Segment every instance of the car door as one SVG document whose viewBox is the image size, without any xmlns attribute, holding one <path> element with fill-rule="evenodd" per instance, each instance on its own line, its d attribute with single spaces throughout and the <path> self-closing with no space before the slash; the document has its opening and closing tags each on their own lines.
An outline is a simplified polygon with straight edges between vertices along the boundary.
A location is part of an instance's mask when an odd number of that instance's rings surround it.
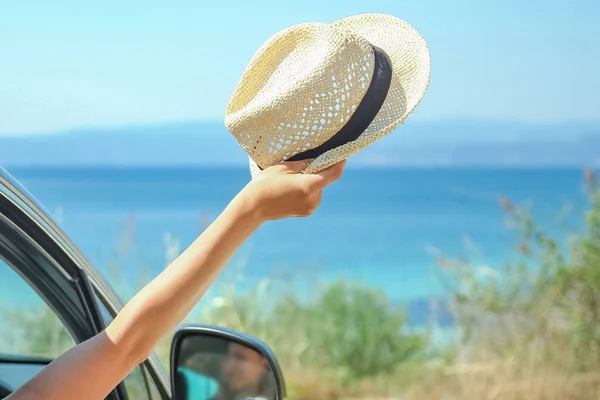
<svg viewBox="0 0 600 400">
<path fill-rule="evenodd" d="M 99 333 L 121 308 L 121 304 L 111 289 L 75 247 L 47 216 L 31 195 L 0 167 L 0 399 L 17 388 L 63 352 Z M 123 400 L 169 399 L 170 395 L 168 381 L 155 356 L 151 356 L 147 361 L 137 368 L 109 395 L 108 399 Z"/>
</svg>

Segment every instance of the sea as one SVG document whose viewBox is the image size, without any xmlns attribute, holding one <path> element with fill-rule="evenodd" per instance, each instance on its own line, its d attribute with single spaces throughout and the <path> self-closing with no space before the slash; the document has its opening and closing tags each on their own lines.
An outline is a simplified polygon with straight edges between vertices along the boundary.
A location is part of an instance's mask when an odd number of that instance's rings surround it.
<svg viewBox="0 0 600 400">
<path fill-rule="evenodd" d="M 466 259 L 480 272 L 499 271 L 505 263 L 517 258 L 518 234 L 508 222 L 499 199 L 506 198 L 515 204 L 527 207 L 540 224 L 558 235 L 565 235 L 559 215 L 568 215 L 568 231 L 575 232 L 582 228 L 586 200 L 583 170 L 574 168 L 348 168 L 342 178 L 324 191 L 322 205 L 311 217 L 269 222 L 262 227 L 236 252 L 208 296 L 222 295 L 225 287 L 243 292 L 257 290 L 264 281 L 285 283 L 286 290 L 299 290 L 306 296 L 314 295 L 320 285 L 340 279 L 350 279 L 380 290 L 393 304 L 407 304 L 410 322 L 418 326 L 429 320 L 433 304 L 442 304 L 449 295 L 439 257 Z M 60 226 L 125 300 L 134 295 L 137 283 L 154 278 L 169 261 L 193 241 L 250 179 L 249 171 L 242 167 L 88 167 L 84 168 L 67 167 L 63 168 L 16 168 L 8 169 L 43 205 Z M 441 321 L 450 324 L 452 319 L 442 311 Z"/>
</svg>

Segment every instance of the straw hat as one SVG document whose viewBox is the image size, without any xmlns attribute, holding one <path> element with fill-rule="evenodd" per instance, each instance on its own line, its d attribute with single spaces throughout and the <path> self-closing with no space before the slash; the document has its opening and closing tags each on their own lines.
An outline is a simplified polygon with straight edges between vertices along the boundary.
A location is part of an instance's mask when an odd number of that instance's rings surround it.
<svg viewBox="0 0 600 400">
<path fill-rule="evenodd" d="M 331 24 L 319 23 L 306 23 L 292 26 L 274 35 L 261 46 L 251 59 L 234 91 L 226 108 L 225 125 L 249 156 L 252 176 L 269 166 L 285 161 L 314 159 L 304 172 L 311 173 L 320 171 L 358 152 L 395 129 L 416 107 L 424 95 L 430 80 L 430 57 L 427 44 L 418 32 L 403 20 L 385 14 L 363 14 L 342 19 Z"/>
</svg>

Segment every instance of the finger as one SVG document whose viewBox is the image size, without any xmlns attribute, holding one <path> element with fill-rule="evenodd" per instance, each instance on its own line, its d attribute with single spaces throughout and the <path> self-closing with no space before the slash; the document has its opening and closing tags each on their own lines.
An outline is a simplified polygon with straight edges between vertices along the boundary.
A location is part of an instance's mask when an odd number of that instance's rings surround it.
<svg viewBox="0 0 600 400">
<path fill-rule="evenodd" d="M 311 159 L 306 159 L 308 160 L 291 161 L 283 162 L 282 165 L 286 166 L 291 172 L 296 173 L 300 173 L 306 169 L 310 164 L 313 160 Z"/>
<path fill-rule="evenodd" d="M 313 214 L 319 206 L 321 202 L 322 196 L 322 190 L 318 190 L 318 191 L 311 193 L 307 199 L 304 207 L 301 214 L 305 216 L 308 216 Z"/>
<path fill-rule="evenodd" d="M 311 196 L 311 201 L 312 209 L 313 213 L 320 205 L 321 204 L 323 191 L 321 190 L 319 190 Z"/>
<path fill-rule="evenodd" d="M 328 185 L 339 179 L 342 175 L 346 162 L 346 160 L 342 160 L 328 168 L 315 174 L 305 176 L 310 177 L 313 190 L 317 190 L 322 189 Z"/>
</svg>

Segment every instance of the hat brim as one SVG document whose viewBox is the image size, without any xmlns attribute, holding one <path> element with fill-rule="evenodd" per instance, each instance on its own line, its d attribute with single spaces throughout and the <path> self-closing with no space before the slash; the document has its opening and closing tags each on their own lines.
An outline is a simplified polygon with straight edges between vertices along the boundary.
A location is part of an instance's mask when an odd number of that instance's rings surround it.
<svg viewBox="0 0 600 400">
<path fill-rule="evenodd" d="M 430 77 L 430 55 L 428 47 L 422 36 L 410 25 L 401 19 L 385 14 L 361 14 L 339 20 L 331 24 L 336 28 L 349 30 L 354 34 L 362 37 L 372 44 L 384 50 L 391 60 L 393 72 L 389 91 L 385 101 L 377 116 L 361 136 L 356 140 L 331 150 L 317 157 L 306 169 L 305 173 L 315 173 L 323 170 L 359 152 L 377 140 L 390 133 L 412 113 L 421 101 L 429 85 Z M 252 177 L 256 176 L 261 170 L 254 161 L 250 158 L 250 168 Z"/>
</svg>

